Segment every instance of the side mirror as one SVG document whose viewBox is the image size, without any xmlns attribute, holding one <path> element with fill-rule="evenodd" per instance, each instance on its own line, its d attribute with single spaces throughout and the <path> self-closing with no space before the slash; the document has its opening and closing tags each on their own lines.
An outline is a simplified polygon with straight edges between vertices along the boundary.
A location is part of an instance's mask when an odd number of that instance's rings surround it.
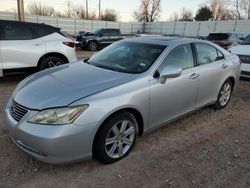
<svg viewBox="0 0 250 188">
<path fill-rule="evenodd" d="M 181 68 L 178 66 L 165 66 L 167 67 L 163 67 L 165 68 L 161 71 L 159 80 L 161 84 L 164 84 L 166 81 L 166 79 L 171 78 L 176 78 L 180 76 L 182 72 L 182 68 Z"/>
<path fill-rule="evenodd" d="M 243 37 L 239 37 L 239 39 L 243 41 L 245 38 Z"/>
</svg>

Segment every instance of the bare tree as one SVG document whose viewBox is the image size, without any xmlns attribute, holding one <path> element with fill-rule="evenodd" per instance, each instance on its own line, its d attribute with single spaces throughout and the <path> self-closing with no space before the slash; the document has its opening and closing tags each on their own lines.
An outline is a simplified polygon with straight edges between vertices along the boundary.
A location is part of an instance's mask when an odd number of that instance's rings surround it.
<svg viewBox="0 0 250 188">
<path fill-rule="evenodd" d="M 169 21 L 178 21 L 179 19 L 179 14 L 176 12 L 175 12 L 170 16 Z"/>
<path fill-rule="evenodd" d="M 179 21 L 193 21 L 193 12 L 191 10 L 184 8 L 181 10 L 181 11 L 179 19 Z"/>
<path fill-rule="evenodd" d="M 42 3 L 38 3 L 34 1 L 35 2 L 31 2 L 30 5 L 29 3 L 27 7 L 30 14 L 36 15 L 47 16 L 51 16 L 53 15 L 55 11 L 53 7 L 46 6 L 41 4 Z"/>
<path fill-rule="evenodd" d="M 79 7 L 74 7 L 70 16 L 71 17 L 81 19 L 86 19 L 86 12 L 84 7 L 82 6 L 77 6 Z"/>
<path fill-rule="evenodd" d="M 247 20 L 248 19 L 250 19 L 250 0 L 241 0 L 240 5 L 241 9 L 245 12 Z"/>
<path fill-rule="evenodd" d="M 241 5 L 240 7 L 241 3 L 242 0 L 228 0 L 228 4 L 230 5 L 230 8 L 231 6 L 234 12 L 234 16 L 235 14 L 236 19 L 241 20 L 242 18 L 241 11 L 242 13 L 241 9 Z"/>
<path fill-rule="evenodd" d="M 211 0 L 209 5 L 212 12 L 213 18 L 213 20 L 229 20 L 234 19 L 234 15 L 232 10 L 228 8 L 228 1 L 226 0 Z"/>
<path fill-rule="evenodd" d="M 104 13 L 101 14 L 101 20 L 110 21 L 117 21 L 118 17 L 117 12 L 116 14 L 115 10 L 110 9 L 106 9 Z"/>
<path fill-rule="evenodd" d="M 97 20 L 97 16 L 95 11 L 91 11 L 90 13 L 89 11 L 88 19 L 93 20 Z"/>
<path fill-rule="evenodd" d="M 153 22 L 159 18 L 160 16 L 160 8 L 161 0 L 141 0 L 141 4 L 138 10 L 134 12 L 134 16 L 136 20 L 141 21 L 149 22 Z"/>
</svg>

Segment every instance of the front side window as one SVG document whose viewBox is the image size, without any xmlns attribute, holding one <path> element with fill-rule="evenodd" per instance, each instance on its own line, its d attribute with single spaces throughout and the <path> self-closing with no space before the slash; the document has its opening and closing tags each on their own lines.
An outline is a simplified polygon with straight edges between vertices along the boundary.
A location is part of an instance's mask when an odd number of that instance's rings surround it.
<svg viewBox="0 0 250 188">
<path fill-rule="evenodd" d="M 167 56 L 159 68 L 158 71 L 161 72 L 164 67 L 171 65 L 177 66 L 183 69 L 186 69 L 194 67 L 194 61 L 192 49 L 190 44 L 184 44 L 186 45 L 181 45 L 173 49 Z"/>
<path fill-rule="evenodd" d="M 125 42 L 121 42 L 115 43 L 105 48 L 94 56 L 93 56 L 86 62 L 94 66 L 118 72 L 128 73 L 135 74 L 139 74 L 147 71 L 160 55 L 164 50 L 166 46 L 150 44 L 146 44 L 134 42 L 129 42 L 123 41 Z"/>
<path fill-rule="evenodd" d="M 196 46 L 198 57 L 198 63 L 201 65 L 206 64 L 220 60 L 224 58 L 223 54 L 215 48 L 207 44 L 199 43 L 197 43 Z"/>
<path fill-rule="evenodd" d="M 28 27 L 17 25 L 7 25 L 6 27 L 5 25 L 4 32 L 4 39 L 7 40 L 28 40 L 33 39 L 33 36 L 32 29 Z"/>
</svg>

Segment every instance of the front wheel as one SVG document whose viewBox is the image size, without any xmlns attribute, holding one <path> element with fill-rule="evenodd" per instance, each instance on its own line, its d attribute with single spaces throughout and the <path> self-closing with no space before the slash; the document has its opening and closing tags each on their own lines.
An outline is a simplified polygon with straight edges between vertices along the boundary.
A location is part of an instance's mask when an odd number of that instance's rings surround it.
<svg viewBox="0 0 250 188">
<path fill-rule="evenodd" d="M 120 160 L 129 154 L 135 143 L 137 136 L 138 131 L 138 127 L 136 119 L 133 114 L 132 114 L 128 112 L 124 112 L 119 114 L 108 119 L 103 125 L 101 129 L 98 133 L 96 137 L 93 150 L 93 154 L 96 159 L 105 164 L 107 164 L 115 162 Z"/>
<path fill-rule="evenodd" d="M 230 100 L 233 88 L 232 84 L 230 80 L 226 80 L 228 81 L 225 81 L 221 88 L 217 98 L 217 102 L 215 103 L 213 107 L 216 109 L 222 109 L 226 107 Z"/>
</svg>

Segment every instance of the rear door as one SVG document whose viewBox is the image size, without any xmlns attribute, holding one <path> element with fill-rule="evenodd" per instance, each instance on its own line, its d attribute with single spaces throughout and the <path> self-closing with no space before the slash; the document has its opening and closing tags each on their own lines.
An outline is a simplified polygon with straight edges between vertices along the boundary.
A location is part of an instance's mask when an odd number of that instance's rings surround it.
<svg viewBox="0 0 250 188">
<path fill-rule="evenodd" d="M 44 42 L 39 38 L 37 38 L 36 30 L 27 24 L 11 23 L 4 26 L 3 27 L 3 39 L 1 43 L 2 65 L 4 69 L 11 69 L 20 68 L 33 67 L 37 66 L 38 61 L 42 55 L 43 54 L 44 54 L 46 50 Z"/>
<path fill-rule="evenodd" d="M 112 43 L 117 41 L 120 40 L 121 36 L 120 38 L 120 31 L 117 29 L 110 29 L 110 38 Z"/>
<path fill-rule="evenodd" d="M 102 33 L 101 42 L 101 43 L 103 47 L 107 46 L 112 43 L 110 35 L 110 30 L 108 29 L 103 29 Z"/>
<path fill-rule="evenodd" d="M 225 76 L 224 74 L 226 73 L 225 68 L 226 70 L 228 65 L 227 65 L 224 59 L 223 55 L 219 50 L 212 46 L 208 44 L 204 43 L 196 43 L 195 45 L 197 50 L 198 68 L 199 68 L 198 72 L 199 76 L 199 89 L 197 101 L 197 107 L 199 107 L 212 102 L 217 99 L 217 97 L 219 90 L 220 89 L 222 80 Z"/>
</svg>

